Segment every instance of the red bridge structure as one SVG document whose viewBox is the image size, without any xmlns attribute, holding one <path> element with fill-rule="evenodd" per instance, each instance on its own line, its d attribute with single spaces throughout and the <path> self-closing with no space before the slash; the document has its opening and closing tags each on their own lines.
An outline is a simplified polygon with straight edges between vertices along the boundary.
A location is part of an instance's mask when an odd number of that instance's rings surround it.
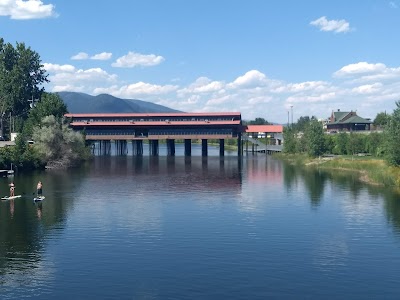
<svg viewBox="0 0 400 300">
<path fill-rule="evenodd" d="M 220 155 L 224 156 L 224 143 L 226 139 L 237 139 L 238 151 L 238 156 L 242 155 L 242 134 L 246 132 L 247 127 L 242 125 L 241 113 L 237 112 L 214 112 L 212 113 L 124 113 L 78 114 L 68 114 L 64 115 L 71 120 L 70 126 L 75 130 L 85 132 L 86 140 L 93 141 L 97 141 L 100 153 L 105 154 L 111 153 L 111 141 L 114 141 L 117 154 L 121 155 L 127 153 L 127 148 L 128 142 L 132 142 L 133 152 L 134 155 L 143 155 L 143 141 L 147 141 L 149 144 L 150 155 L 158 155 L 159 149 L 159 140 L 166 140 L 168 155 L 175 155 L 175 140 L 184 140 L 185 155 L 191 156 L 191 144 L 192 140 L 201 140 L 202 148 L 202 155 L 207 157 L 208 151 L 208 140 L 219 140 Z"/>
</svg>

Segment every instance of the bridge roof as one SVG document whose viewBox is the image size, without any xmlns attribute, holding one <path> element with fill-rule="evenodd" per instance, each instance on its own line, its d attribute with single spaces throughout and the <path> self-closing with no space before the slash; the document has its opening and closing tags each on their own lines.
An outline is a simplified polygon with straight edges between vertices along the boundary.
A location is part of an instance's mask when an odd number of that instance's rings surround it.
<svg viewBox="0 0 400 300">
<path fill-rule="evenodd" d="M 73 113 L 65 114 L 66 117 L 161 117 L 165 116 L 172 117 L 187 117 L 194 116 L 198 117 L 217 116 L 241 116 L 241 112 L 218 112 L 196 113 L 187 113 L 181 112 L 183 113 L 91 113 L 79 113 L 75 114 Z"/>
<path fill-rule="evenodd" d="M 281 125 L 249 125 L 245 126 L 245 132 L 252 133 L 258 132 L 273 133 L 282 133 L 283 131 L 283 126 Z"/>
<path fill-rule="evenodd" d="M 71 126 L 173 126 L 180 125 L 178 126 L 193 125 L 199 125 L 203 126 L 212 125 L 240 125 L 240 120 L 230 121 L 232 120 L 218 121 L 208 120 L 210 121 L 167 121 L 169 122 L 163 121 L 136 121 L 132 122 L 128 121 L 115 122 L 111 121 L 92 121 L 88 122 L 78 121 L 71 122 Z"/>
</svg>

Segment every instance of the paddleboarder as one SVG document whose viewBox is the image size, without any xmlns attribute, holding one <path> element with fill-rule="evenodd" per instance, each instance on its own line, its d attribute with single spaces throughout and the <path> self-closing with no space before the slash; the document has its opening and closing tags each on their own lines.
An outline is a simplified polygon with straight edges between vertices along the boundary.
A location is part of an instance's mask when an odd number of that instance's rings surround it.
<svg viewBox="0 0 400 300">
<path fill-rule="evenodd" d="M 42 183 L 40 180 L 37 185 L 37 196 L 40 197 L 42 196 Z"/>
<path fill-rule="evenodd" d="M 13 182 L 12 182 L 9 184 L 10 188 L 10 197 L 14 197 L 15 195 L 15 186 Z"/>
</svg>

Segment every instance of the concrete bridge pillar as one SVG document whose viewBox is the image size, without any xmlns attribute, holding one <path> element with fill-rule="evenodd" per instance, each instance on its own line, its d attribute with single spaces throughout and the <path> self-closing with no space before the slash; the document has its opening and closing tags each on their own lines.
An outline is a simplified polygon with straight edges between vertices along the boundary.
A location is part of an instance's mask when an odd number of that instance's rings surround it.
<svg viewBox="0 0 400 300">
<path fill-rule="evenodd" d="M 149 140 L 149 146 L 150 156 L 158 156 L 159 152 L 159 141 L 157 140 Z"/>
<path fill-rule="evenodd" d="M 102 142 L 101 140 L 99 144 L 100 146 L 100 154 L 103 155 L 110 155 L 111 153 L 111 141 L 107 140 L 102 140 Z"/>
<path fill-rule="evenodd" d="M 207 148 L 208 144 L 207 145 L 208 140 L 206 139 L 202 139 L 202 156 L 207 156 L 208 154 L 208 146 Z"/>
<path fill-rule="evenodd" d="M 168 156 L 175 156 L 175 140 L 173 139 L 167 139 L 167 152 Z"/>
<path fill-rule="evenodd" d="M 224 156 L 224 150 L 225 152 L 224 147 L 224 139 L 220 139 L 219 144 L 220 144 L 219 151 L 220 156 Z"/>
<path fill-rule="evenodd" d="M 141 140 L 133 140 L 132 143 L 133 151 L 133 155 L 142 156 L 143 154 L 143 141 Z"/>
<path fill-rule="evenodd" d="M 184 149 L 185 147 L 184 152 L 185 156 L 191 156 L 191 139 L 185 139 L 184 142 Z"/>
<path fill-rule="evenodd" d="M 127 153 L 127 142 L 124 140 L 117 140 L 116 142 L 115 140 L 116 154 L 117 155 L 126 155 Z"/>
<path fill-rule="evenodd" d="M 237 143 L 238 147 L 238 156 L 242 156 L 242 142 L 241 133 L 238 133 Z"/>
</svg>

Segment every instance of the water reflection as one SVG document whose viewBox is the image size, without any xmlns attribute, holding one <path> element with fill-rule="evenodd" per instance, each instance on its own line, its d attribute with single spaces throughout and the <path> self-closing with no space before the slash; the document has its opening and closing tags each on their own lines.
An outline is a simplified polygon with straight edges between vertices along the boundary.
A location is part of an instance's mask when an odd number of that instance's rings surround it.
<svg viewBox="0 0 400 300">
<path fill-rule="evenodd" d="M 142 156 L 98 157 L 78 170 L 26 174 L 15 178 L 18 193 L 23 194 L 23 198 L 0 203 L 0 293 L 5 298 L 17 298 L 33 294 L 41 298 L 70 297 L 71 289 L 94 298 L 129 298 L 146 296 L 156 298 L 189 298 L 197 291 L 193 298 L 209 299 L 218 294 L 219 298 L 266 298 L 278 295 L 294 298 L 299 294 L 314 295 L 307 288 L 311 286 L 321 296 L 327 286 L 354 288 L 358 284 L 353 280 L 371 272 L 360 272 L 358 263 L 393 275 L 400 266 L 396 264 L 398 243 L 386 229 L 387 224 L 400 234 L 400 206 L 398 195 L 388 189 L 366 185 L 358 181 L 356 175 L 295 167 L 265 155 L 250 155 L 242 158 L 213 156 L 163 157 Z M 38 180 L 43 182 L 45 201 L 35 204 L 32 199 Z M 386 292 L 395 285 L 383 280 L 378 283 Z M 0 178 L 0 190 L 7 188 L 8 180 Z M 363 289 L 358 286 L 354 291 L 363 293 Z M 370 277 L 359 282 L 372 282 Z"/>
<path fill-rule="evenodd" d="M 79 183 L 79 175 L 75 177 L 65 172 L 37 172 L 18 176 L 15 176 L 16 194 L 22 194 L 21 198 L 0 202 L 0 273 L 1 277 L 0 292 L 10 290 L 29 281 L 29 286 L 33 289 L 36 283 L 44 281 L 51 272 L 48 266 L 44 267 L 42 263 L 42 256 L 46 246 L 46 239 L 47 235 L 55 236 L 54 230 L 59 231 L 63 229 L 67 214 L 73 202 L 66 191 L 71 190 Z M 40 203 L 36 205 L 33 201 L 35 185 L 39 180 L 43 181 L 46 204 Z M 0 178 L 0 190 L 6 190 L 8 183 L 7 178 Z"/>
<path fill-rule="evenodd" d="M 284 180 L 286 189 L 289 191 L 295 189 L 299 184 L 303 184 L 308 193 L 310 201 L 311 206 L 315 208 L 319 206 L 323 197 L 324 192 L 326 184 L 329 179 L 328 173 L 318 170 L 296 166 L 292 165 L 288 163 L 284 162 L 283 164 L 284 168 Z"/>
<path fill-rule="evenodd" d="M 396 233 L 400 234 L 400 195 L 399 191 L 393 188 L 366 184 L 359 180 L 359 174 L 355 172 L 330 170 L 321 170 L 292 165 L 284 162 L 282 165 L 284 170 L 283 179 L 287 191 L 294 191 L 304 186 L 308 194 L 311 206 L 316 207 L 320 205 L 326 190 L 330 188 L 329 199 L 336 199 L 341 201 L 343 214 L 346 216 L 351 224 L 360 223 L 370 223 L 377 214 L 383 210 L 389 223 L 392 224 Z"/>
</svg>

